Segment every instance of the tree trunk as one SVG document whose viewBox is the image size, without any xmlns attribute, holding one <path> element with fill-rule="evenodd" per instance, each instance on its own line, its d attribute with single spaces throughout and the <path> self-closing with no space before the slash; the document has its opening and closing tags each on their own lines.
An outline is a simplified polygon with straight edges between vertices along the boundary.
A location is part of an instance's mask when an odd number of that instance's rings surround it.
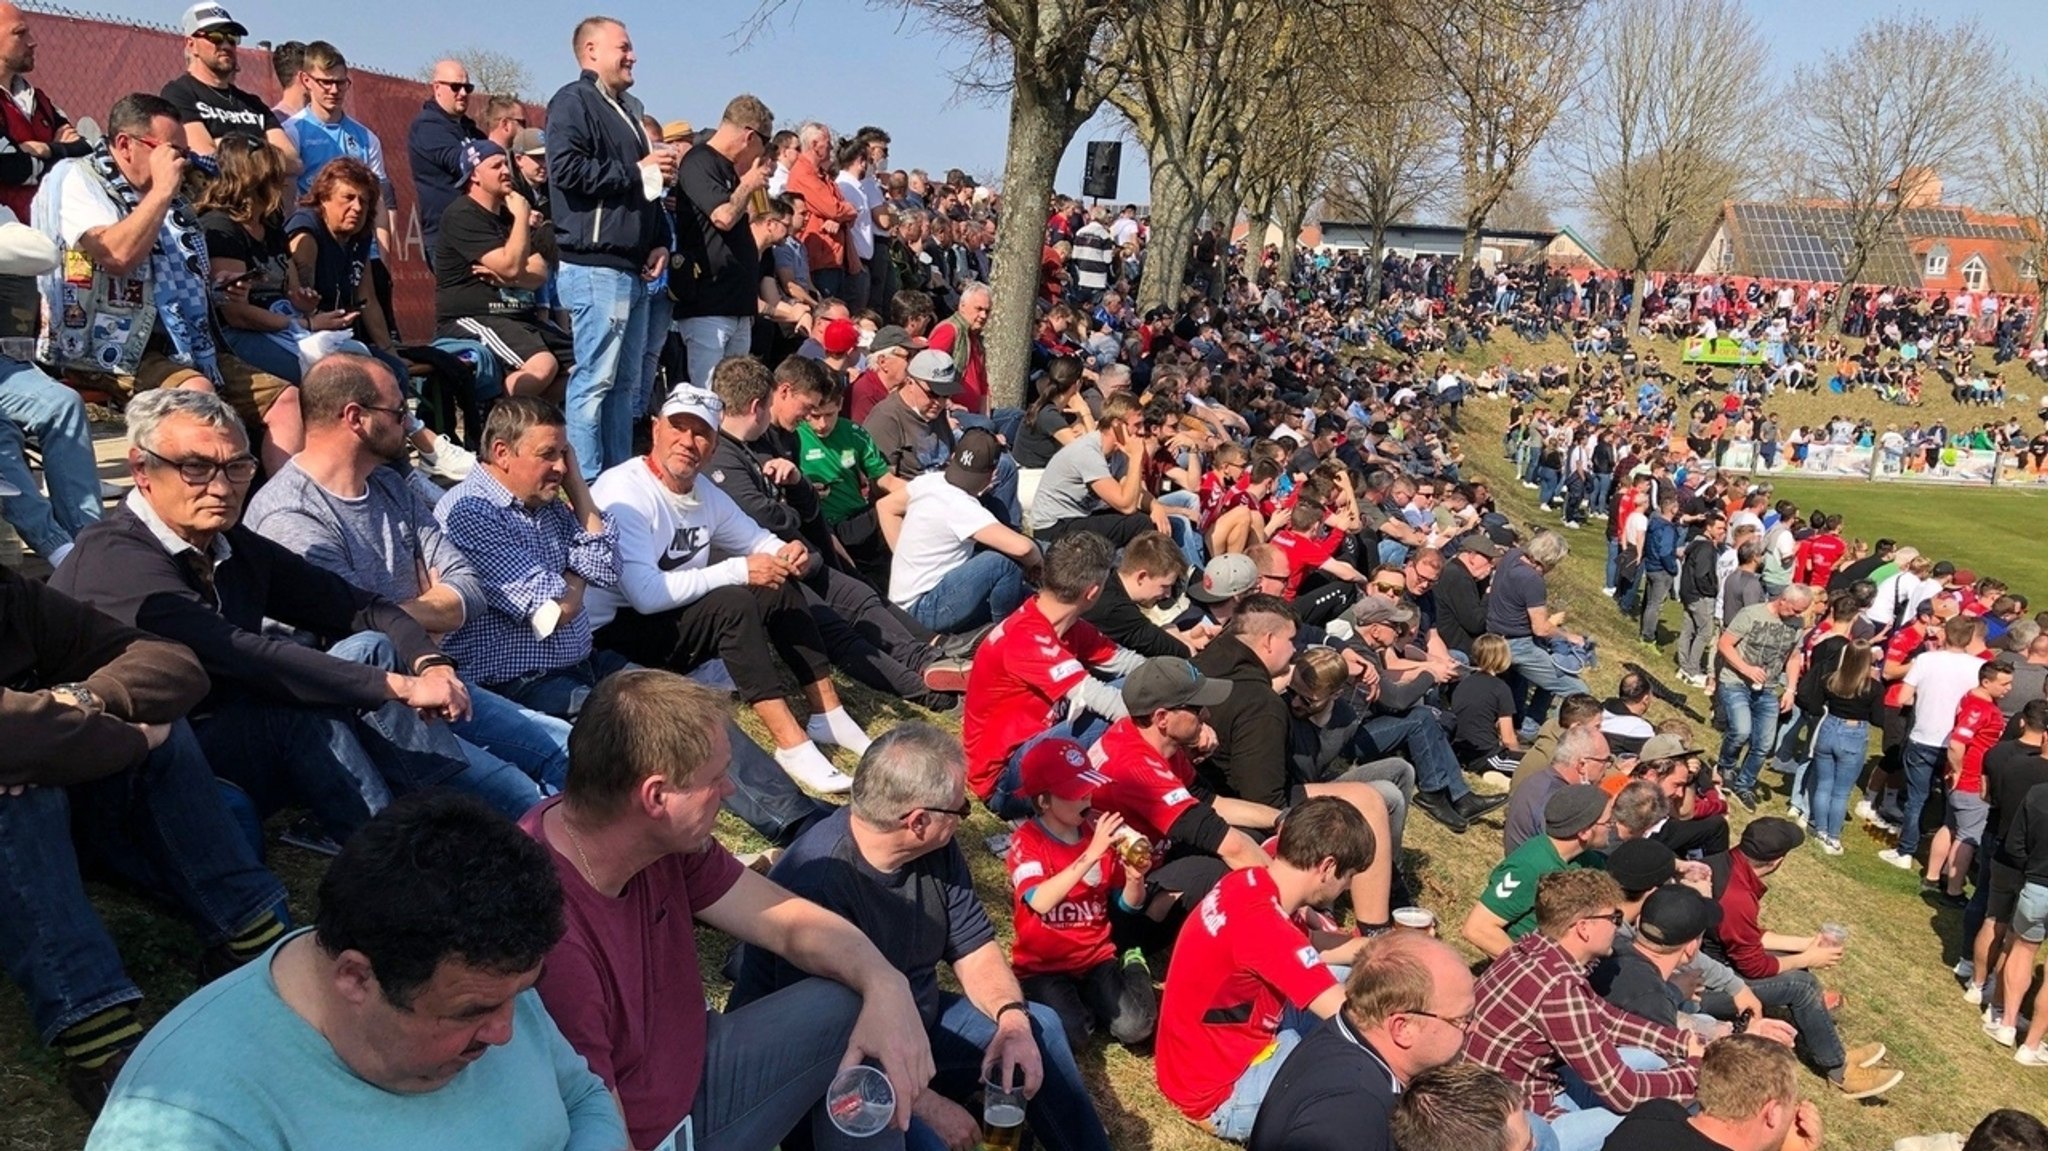
<svg viewBox="0 0 2048 1151">
<path fill-rule="evenodd" d="M 1147 249 L 1145 274 L 1139 290 L 1139 310 L 1143 312 L 1154 307 L 1173 307 L 1179 302 L 1197 223 L 1196 216 L 1198 210 L 1192 188 L 1166 165 L 1154 166 L 1151 183 L 1152 230 Z"/>
<path fill-rule="evenodd" d="M 1282 233 L 1276 278 L 1283 284 L 1291 281 L 1295 268 L 1299 236 L 1306 217 L 1306 207 L 1296 207 L 1281 213 L 1281 227 Z"/>
<path fill-rule="evenodd" d="M 1369 308 L 1378 306 L 1385 256 L 1385 241 L 1387 228 L 1384 212 L 1376 213 L 1371 224 L 1367 288 L 1365 299 L 1366 304 Z"/>
<path fill-rule="evenodd" d="M 1271 218 L 1271 210 L 1255 202 L 1247 212 L 1247 230 L 1240 260 L 1240 273 L 1249 283 L 1256 284 L 1262 264 L 1265 237 Z"/>
<path fill-rule="evenodd" d="M 1632 290 L 1630 304 L 1625 317 L 1624 324 L 1623 339 L 1635 339 L 1643 308 L 1643 302 L 1649 283 L 1646 265 L 1639 261 L 1631 274 Z"/>
<path fill-rule="evenodd" d="M 1053 192 L 1058 162 L 1074 131 L 1065 124 L 1063 96 L 1036 90 L 1022 80 L 1026 70 L 1019 67 L 1011 98 L 1010 123 L 1003 186 L 1006 209 L 1001 215 L 996 239 L 992 310 L 983 335 L 992 406 L 1024 407 L 1031 344 L 1037 326 L 1035 308 L 1044 238 L 1043 209 Z"/>
</svg>

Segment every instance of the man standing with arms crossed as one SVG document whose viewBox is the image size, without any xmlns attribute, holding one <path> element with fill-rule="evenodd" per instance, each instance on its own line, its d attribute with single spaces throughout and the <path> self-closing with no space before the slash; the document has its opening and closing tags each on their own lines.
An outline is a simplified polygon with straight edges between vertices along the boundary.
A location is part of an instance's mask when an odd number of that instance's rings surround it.
<svg viewBox="0 0 2048 1151">
<path fill-rule="evenodd" d="M 632 424 L 643 388 L 646 288 L 668 261 L 667 231 L 659 201 L 676 176 L 680 154 L 669 147 L 654 148 L 643 129 L 644 108 L 628 91 L 634 82 L 635 52 L 624 24 L 605 17 L 589 17 L 577 24 L 572 40 L 582 74 L 550 99 L 546 121 L 548 183 L 561 259 L 558 284 L 563 306 L 570 312 L 575 349 L 564 401 L 570 440 L 586 481 L 632 456 Z"/>
</svg>

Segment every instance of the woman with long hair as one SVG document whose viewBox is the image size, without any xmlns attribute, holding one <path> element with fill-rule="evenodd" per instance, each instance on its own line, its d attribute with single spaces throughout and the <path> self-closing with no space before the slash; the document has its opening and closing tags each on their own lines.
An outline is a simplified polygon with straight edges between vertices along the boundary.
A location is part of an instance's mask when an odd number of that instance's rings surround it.
<svg viewBox="0 0 2048 1151">
<path fill-rule="evenodd" d="M 412 394 L 409 363 L 398 354 L 373 277 L 369 273 L 371 244 L 380 210 L 381 184 L 367 164 L 343 156 L 323 164 L 308 191 L 282 226 L 297 303 L 314 330 L 327 330 L 336 322 L 349 328 L 394 375 L 402 391 Z M 427 471 L 457 481 L 473 466 L 473 457 L 458 445 L 447 442 L 408 413 L 409 438 Z"/>
<path fill-rule="evenodd" d="M 1819 682 L 1825 710 L 1812 744 L 1812 808 L 1809 821 L 1822 852 L 1842 854 L 1841 829 L 1846 817 L 1847 801 L 1868 756 L 1871 725 L 1879 720 L 1884 684 L 1872 673 L 1873 647 L 1842 636 L 1839 663 Z"/>
<path fill-rule="evenodd" d="M 1019 468 L 1044 468 L 1061 447 L 1097 429 L 1092 414 L 1082 395 L 1083 365 L 1079 357 L 1061 354 L 1053 358 L 1037 381 L 1037 396 L 1027 408 L 1020 426 L 1014 451 Z"/>
<path fill-rule="evenodd" d="M 234 355 L 274 376 L 298 382 L 303 372 L 293 336 L 299 330 L 327 331 L 348 329 L 354 318 L 353 311 L 315 311 L 312 295 L 301 286 L 290 258 L 283 219 L 292 182 L 279 151 L 264 141 L 238 136 L 225 138 L 215 156 L 220 174 L 205 185 L 194 205 L 216 283 L 247 283 L 246 299 L 224 295 L 216 302 L 224 339 Z"/>
</svg>

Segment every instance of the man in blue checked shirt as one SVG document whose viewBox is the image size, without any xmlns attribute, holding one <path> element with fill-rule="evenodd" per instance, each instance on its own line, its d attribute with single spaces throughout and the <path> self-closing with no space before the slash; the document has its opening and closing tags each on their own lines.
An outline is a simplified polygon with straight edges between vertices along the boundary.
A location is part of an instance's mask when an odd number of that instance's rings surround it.
<svg viewBox="0 0 2048 1151">
<path fill-rule="evenodd" d="M 443 643 L 474 681 L 532 710 L 574 721 L 600 678 L 633 665 L 615 653 L 594 649 L 583 600 L 588 587 L 613 588 L 618 582 L 617 528 L 596 506 L 579 471 L 562 411 L 535 397 L 507 397 L 494 408 L 485 425 L 478 468 L 442 498 L 435 511 L 446 537 L 468 557 L 483 585 L 486 609 L 468 617 Z M 785 844 L 832 808 L 802 793 L 757 744 L 728 719 L 735 792 L 725 804 L 773 843 Z"/>
</svg>

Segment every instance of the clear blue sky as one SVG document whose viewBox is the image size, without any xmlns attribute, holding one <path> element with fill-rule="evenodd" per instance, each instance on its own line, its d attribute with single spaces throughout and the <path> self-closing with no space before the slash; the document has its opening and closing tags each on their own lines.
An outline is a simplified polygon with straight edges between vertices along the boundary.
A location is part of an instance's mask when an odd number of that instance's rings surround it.
<svg viewBox="0 0 2048 1151">
<path fill-rule="evenodd" d="M 790 3 L 747 43 L 739 35 L 757 10 L 756 0 L 606 0 L 595 7 L 628 23 L 640 61 L 635 91 L 655 116 L 708 123 L 731 95 L 750 90 L 768 103 L 781 121 L 821 118 L 843 132 L 867 123 L 885 126 L 893 135 L 893 165 L 999 173 L 1007 128 L 1007 107 L 956 93 L 953 73 L 969 61 L 972 47 L 936 35 L 918 12 L 856 0 L 804 0 Z M 416 0 L 349 0 L 324 6 L 274 0 L 221 0 L 258 40 L 329 39 L 361 65 L 410 76 L 442 50 L 471 46 L 493 48 L 524 60 L 540 99 L 575 73 L 568 40 L 574 7 L 536 0 L 424 5 Z M 1860 23 L 1882 10 L 1865 0 L 1798 0 L 1794 16 L 1782 0 L 1748 0 L 1784 74 L 1851 40 Z M 2048 63 L 2025 49 L 2040 42 L 2041 0 L 1948 0 L 1938 4 L 1899 4 L 1897 11 L 1927 11 L 1944 18 L 1975 17 L 2014 50 L 2014 75 L 2048 76 Z M 95 0 L 91 7 L 112 17 L 176 24 L 178 0 Z M 1101 117 L 1082 130 L 1060 169 L 1060 188 L 1078 193 L 1082 166 L 1080 141 L 1116 136 L 1116 130 Z M 1126 142 L 1119 199 L 1148 200 L 1144 155 L 1134 142 Z M 1995 114 L 1994 78 L 1987 83 L 1986 116 Z"/>
</svg>

